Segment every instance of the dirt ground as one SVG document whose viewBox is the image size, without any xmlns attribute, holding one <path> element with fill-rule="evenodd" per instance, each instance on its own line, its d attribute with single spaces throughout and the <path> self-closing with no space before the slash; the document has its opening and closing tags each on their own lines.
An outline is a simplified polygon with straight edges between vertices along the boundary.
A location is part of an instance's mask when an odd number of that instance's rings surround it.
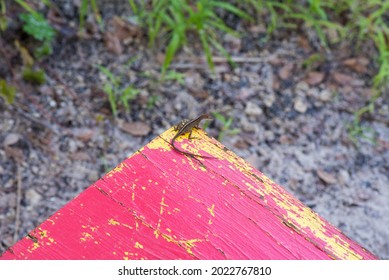
<svg viewBox="0 0 389 280">
<path fill-rule="evenodd" d="M 227 35 L 220 40 L 236 61 L 236 68 L 229 67 L 224 58 L 215 55 L 216 69 L 212 75 L 203 59 L 197 41 L 182 50 L 171 65 L 177 79 L 158 81 L 163 49 L 147 49 L 147 41 L 142 30 L 131 22 L 115 17 L 126 13 L 126 8 L 121 9 L 109 1 L 101 9 L 108 26 L 101 32 L 92 21 L 83 35 L 77 34 L 77 17 L 69 1 L 55 1 L 61 11 L 56 27 L 58 32 L 53 55 L 38 63 L 47 75 L 46 84 L 39 86 L 28 84 L 17 73 L 21 72 L 21 61 L 9 35 L 1 38 L 0 78 L 9 78 L 18 89 L 15 104 L 9 105 L 0 97 L 0 254 L 107 172 L 159 134 L 184 118 L 193 117 L 205 112 L 216 112 L 233 119 L 232 127 L 240 133 L 226 133 L 221 141 L 229 148 L 252 164 L 353 239 L 382 259 L 389 259 L 389 108 L 388 87 L 378 101 L 374 113 L 365 115 L 362 124 L 371 129 L 370 135 L 375 141 L 360 139 L 356 143 L 351 140 L 348 131 L 354 112 L 371 98 L 371 79 L 376 69 L 369 53 L 373 52 L 371 46 L 355 50 L 346 44 L 326 53 L 326 59 L 305 68 L 303 63 L 313 54 L 326 52 L 317 48 L 314 39 L 299 33 L 277 34 L 269 41 L 263 43 L 264 27 L 260 25 L 246 27 L 250 32 L 243 33 L 241 39 Z M 103 86 L 108 81 L 96 65 L 103 65 L 120 78 L 124 86 L 132 85 L 141 92 L 130 103 L 130 112 L 119 106 L 118 118 L 114 119 Z M 208 133 L 217 138 L 225 125 L 219 120 L 213 120 L 207 129 Z"/>
</svg>

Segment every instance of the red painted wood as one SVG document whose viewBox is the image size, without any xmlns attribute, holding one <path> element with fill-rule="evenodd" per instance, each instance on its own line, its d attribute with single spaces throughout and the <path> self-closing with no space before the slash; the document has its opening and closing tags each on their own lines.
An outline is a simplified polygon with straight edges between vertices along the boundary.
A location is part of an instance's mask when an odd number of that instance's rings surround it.
<svg viewBox="0 0 389 280">
<path fill-rule="evenodd" d="M 169 130 L 127 159 L 31 232 L 30 236 L 23 239 L 9 249 L 1 258 L 6 259 L 375 259 L 376 257 L 351 240 L 272 181 L 231 152 L 224 150 L 222 145 L 213 139 L 209 139 L 200 131 L 202 140 L 182 141 L 182 148 L 191 152 L 215 155 L 216 159 L 190 158 L 171 150 L 167 142 L 174 134 Z"/>
</svg>

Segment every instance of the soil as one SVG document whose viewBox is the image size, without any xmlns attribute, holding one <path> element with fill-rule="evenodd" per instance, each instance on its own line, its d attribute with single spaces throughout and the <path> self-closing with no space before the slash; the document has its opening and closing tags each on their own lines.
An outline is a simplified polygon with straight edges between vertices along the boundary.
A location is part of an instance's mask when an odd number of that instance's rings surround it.
<svg viewBox="0 0 389 280">
<path fill-rule="evenodd" d="M 53 55 L 35 63 L 46 72 L 46 82 L 40 86 L 27 83 L 21 77 L 22 61 L 14 46 L 15 36 L 21 40 L 22 31 L 17 26 L 0 38 L 0 77 L 17 87 L 16 101 L 10 106 L 0 97 L 0 254 L 111 169 L 162 132 L 183 119 L 193 117 L 206 112 L 215 112 L 233 119 L 232 126 L 228 128 L 219 120 L 212 121 L 207 129 L 208 133 L 216 138 L 224 131 L 221 142 L 278 183 L 350 237 L 382 259 L 389 259 L 389 109 L 388 86 L 377 101 L 374 113 L 364 114 L 361 125 L 370 129 L 367 133 L 374 141 L 359 137 L 356 142 L 352 141 L 349 130 L 354 118 L 354 113 L 372 98 L 371 80 L 377 70 L 372 53 L 376 52 L 369 44 L 358 50 L 347 44 L 340 44 L 331 51 L 320 49 L 317 38 L 298 33 L 277 31 L 270 40 L 264 41 L 265 29 L 261 24 L 249 25 L 231 20 L 242 33 L 240 39 L 226 34 L 220 41 L 232 55 L 237 66 L 231 67 L 223 57 L 215 56 L 215 73 L 210 72 L 195 37 L 175 58 L 171 67 L 176 78 L 160 80 L 160 67 L 163 57 L 163 49 L 149 49 L 144 31 L 129 18 L 128 4 L 119 7 L 115 1 L 106 1 L 99 6 L 106 25 L 104 31 L 89 17 L 85 33 L 78 33 L 78 16 L 73 1 L 55 1 L 52 21 L 58 33 Z M 129 111 L 120 105 L 115 119 L 103 88 L 109 79 L 99 70 L 98 64 L 108 68 L 121 81 L 116 90 L 131 86 L 140 92 L 130 102 Z M 316 53 L 325 58 L 307 65 L 306 61 Z M 21 41 L 27 47 L 32 47 L 28 41 Z"/>
</svg>

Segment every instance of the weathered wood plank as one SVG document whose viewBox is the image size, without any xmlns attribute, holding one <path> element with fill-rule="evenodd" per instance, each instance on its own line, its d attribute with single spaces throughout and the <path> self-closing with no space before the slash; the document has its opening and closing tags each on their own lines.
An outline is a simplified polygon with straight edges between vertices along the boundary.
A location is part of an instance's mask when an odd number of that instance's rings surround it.
<svg viewBox="0 0 389 280">
<path fill-rule="evenodd" d="M 375 256 L 350 239 L 267 177 L 213 139 L 208 138 L 201 130 L 193 133 L 198 139 L 190 141 L 178 139 L 177 145 L 188 152 L 216 156 L 212 159 L 187 157 L 172 150 L 169 141 L 174 135 L 173 130 L 168 130 L 119 165 L 69 203 L 7 251 L 1 258 L 6 259 L 375 259 Z"/>
</svg>

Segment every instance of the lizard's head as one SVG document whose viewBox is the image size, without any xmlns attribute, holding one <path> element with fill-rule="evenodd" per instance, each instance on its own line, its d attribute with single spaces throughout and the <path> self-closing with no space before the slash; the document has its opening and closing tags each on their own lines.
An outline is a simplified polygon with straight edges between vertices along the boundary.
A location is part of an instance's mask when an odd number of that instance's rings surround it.
<svg viewBox="0 0 389 280">
<path fill-rule="evenodd" d="M 202 119 L 213 119 L 212 115 L 210 114 L 203 114 L 201 115 Z"/>
</svg>

